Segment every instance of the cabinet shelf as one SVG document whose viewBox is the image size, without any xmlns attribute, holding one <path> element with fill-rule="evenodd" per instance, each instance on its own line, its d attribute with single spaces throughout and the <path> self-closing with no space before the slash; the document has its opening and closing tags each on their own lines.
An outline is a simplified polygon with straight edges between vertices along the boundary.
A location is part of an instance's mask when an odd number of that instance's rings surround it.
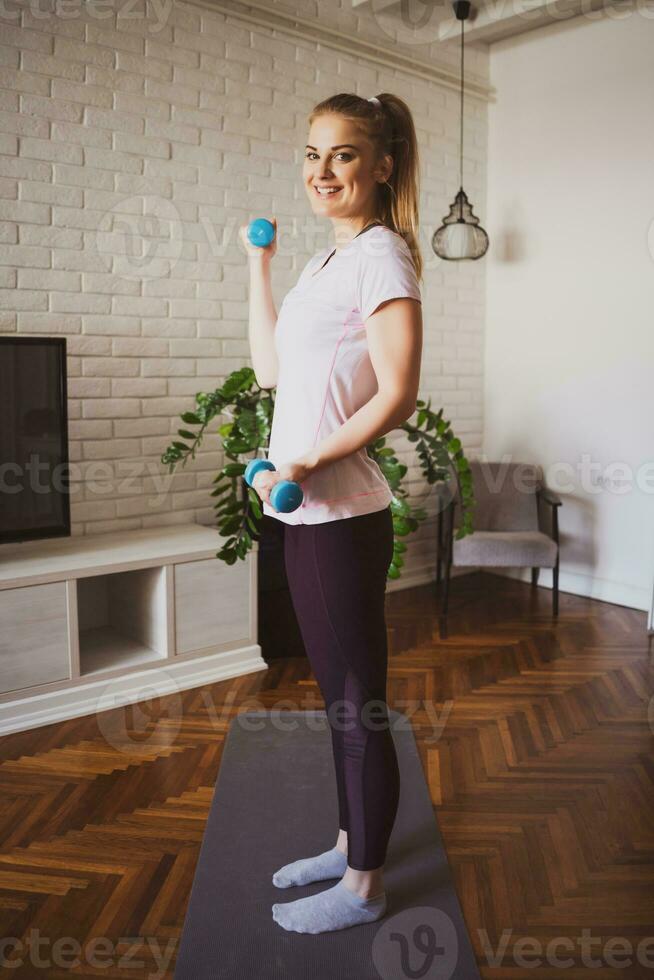
<svg viewBox="0 0 654 980">
<path fill-rule="evenodd" d="M 80 631 L 80 675 L 86 677 L 118 668 L 132 667 L 163 659 L 162 654 L 111 626 L 102 626 Z"/>
<path fill-rule="evenodd" d="M 166 602 L 166 567 L 147 568 L 86 577 L 77 580 L 77 597 L 80 677 L 122 667 L 129 667 L 159 659 L 166 659 L 169 653 L 172 610 Z"/>
</svg>

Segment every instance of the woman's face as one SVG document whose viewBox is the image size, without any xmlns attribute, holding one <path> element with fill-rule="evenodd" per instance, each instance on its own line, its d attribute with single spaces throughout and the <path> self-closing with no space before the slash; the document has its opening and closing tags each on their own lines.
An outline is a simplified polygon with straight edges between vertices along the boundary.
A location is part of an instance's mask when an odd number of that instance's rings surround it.
<svg viewBox="0 0 654 980">
<path fill-rule="evenodd" d="M 378 179 L 387 174 L 382 164 L 375 167 L 373 145 L 350 120 L 337 113 L 329 113 L 317 117 L 311 125 L 304 158 L 303 173 L 304 185 L 314 211 L 317 215 L 333 218 L 371 217 L 374 212 Z"/>
</svg>

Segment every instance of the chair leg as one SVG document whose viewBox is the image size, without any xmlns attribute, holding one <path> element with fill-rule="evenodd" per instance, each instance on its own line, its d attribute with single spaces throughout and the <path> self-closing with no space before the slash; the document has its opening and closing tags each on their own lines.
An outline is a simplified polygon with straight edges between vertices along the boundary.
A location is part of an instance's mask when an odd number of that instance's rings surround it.
<svg viewBox="0 0 654 980">
<path fill-rule="evenodd" d="M 553 569 L 553 587 L 552 592 L 553 616 L 558 616 L 559 602 L 559 590 L 558 586 L 559 576 L 559 566 L 558 561 Z"/>
<path fill-rule="evenodd" d="M 448 634 L 447 627 L 448 602 L 449 598 L 449 589 L 451 565 L 451 561 L 448 560 L 445 567 L 445 573 L 442 605 L 439 620 L 439 635 L 441 639 L 446 639 Z"/>
<path fill-rule="evenodd" d="M 532 567 L 532 573 L 531 578 L 532 586 L 537 586 L 539 578 L 540 567 L 536 566 L 537 567 Z"/>
<path fill-rule="evenodd" d="M 453 535 L 454 508 L 451 504 L 447 511 L 448 521 L 443 520 L 443 524 L 446 528 L 444 536 L 444 542 L 446 549 L 446 553 L 444 558 L 445 574 L 443 590 L 443 598 L 439 620 L 439 637 L 444 640 L 447 636 L 447 620 L 450 578 L 453 555 L 453 549 L 452 545 Z"/>
<path fill-rule="evenodd" d="M 440 585 L 442 574 L 442 557 L 443 537 L 442 533 L 443 527 L 443 519 L 442 510 L 438 512 L 437 527 L 437 553 L 436 576 L 436 585 Z"/>
</svg>

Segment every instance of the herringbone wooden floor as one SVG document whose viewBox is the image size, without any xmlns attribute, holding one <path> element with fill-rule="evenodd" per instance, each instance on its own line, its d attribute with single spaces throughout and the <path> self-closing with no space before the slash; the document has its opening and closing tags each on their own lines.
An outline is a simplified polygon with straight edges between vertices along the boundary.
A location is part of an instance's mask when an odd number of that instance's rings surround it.
<svg viewBox="0 0 654 980">
<path fill-rule="evenodd" d="M 450 638 L 439 641 L 432 585 L 388 594 L 386 598 L 390 645 L 389 702 L 411 718 L 465 918 L 483 978 L 654 978 L 654 932 L 654 740 L 651 726 L 654 667 L 648 649 L 643 612 L 561 593 L 559 622 L 551 620 L 550 591 L 481 572 L 452 580 Z M 1 971 L 14 978 L 115 977 L 172 977 L 176 952 L 226 732 L 234 715 L 245 707 L 272 708 L 281 698 L 302 709 L 323 706 L 305 658 L 273 661 L 269 670 L 149 702 L 5 737 L 0 744 L 0 936 L 6 939 L 0 955 L 20 964 Z"/>
</svg>

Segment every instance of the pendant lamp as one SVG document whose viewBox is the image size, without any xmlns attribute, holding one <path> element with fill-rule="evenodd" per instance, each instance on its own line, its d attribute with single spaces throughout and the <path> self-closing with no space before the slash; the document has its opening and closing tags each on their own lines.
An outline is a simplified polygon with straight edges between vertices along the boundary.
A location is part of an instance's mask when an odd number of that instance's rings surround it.
<svg viewBox="0 0 654 980">
<path fill-rule="evenodd" d="M 479 224 L 479 218 L 473 214 L 472 206 L 463 188 L 463 108 L 464 74 L 463 64 L 464 54 L 464 20 L 468 17 L 471 5 L 469 0 L 455 0 L 453 6 L 456 17 L 461 21 L 461 97 L 460 120 L 460 188 L 450 208 L 449 214 L 443 218 L 443 224 L 437 229 L 432 238 L 432 248 L 439 257 L 449 260 L 477 259 L 483 256 L 488 249 L 489 241 L 487 233 Z"/>
</svg>

